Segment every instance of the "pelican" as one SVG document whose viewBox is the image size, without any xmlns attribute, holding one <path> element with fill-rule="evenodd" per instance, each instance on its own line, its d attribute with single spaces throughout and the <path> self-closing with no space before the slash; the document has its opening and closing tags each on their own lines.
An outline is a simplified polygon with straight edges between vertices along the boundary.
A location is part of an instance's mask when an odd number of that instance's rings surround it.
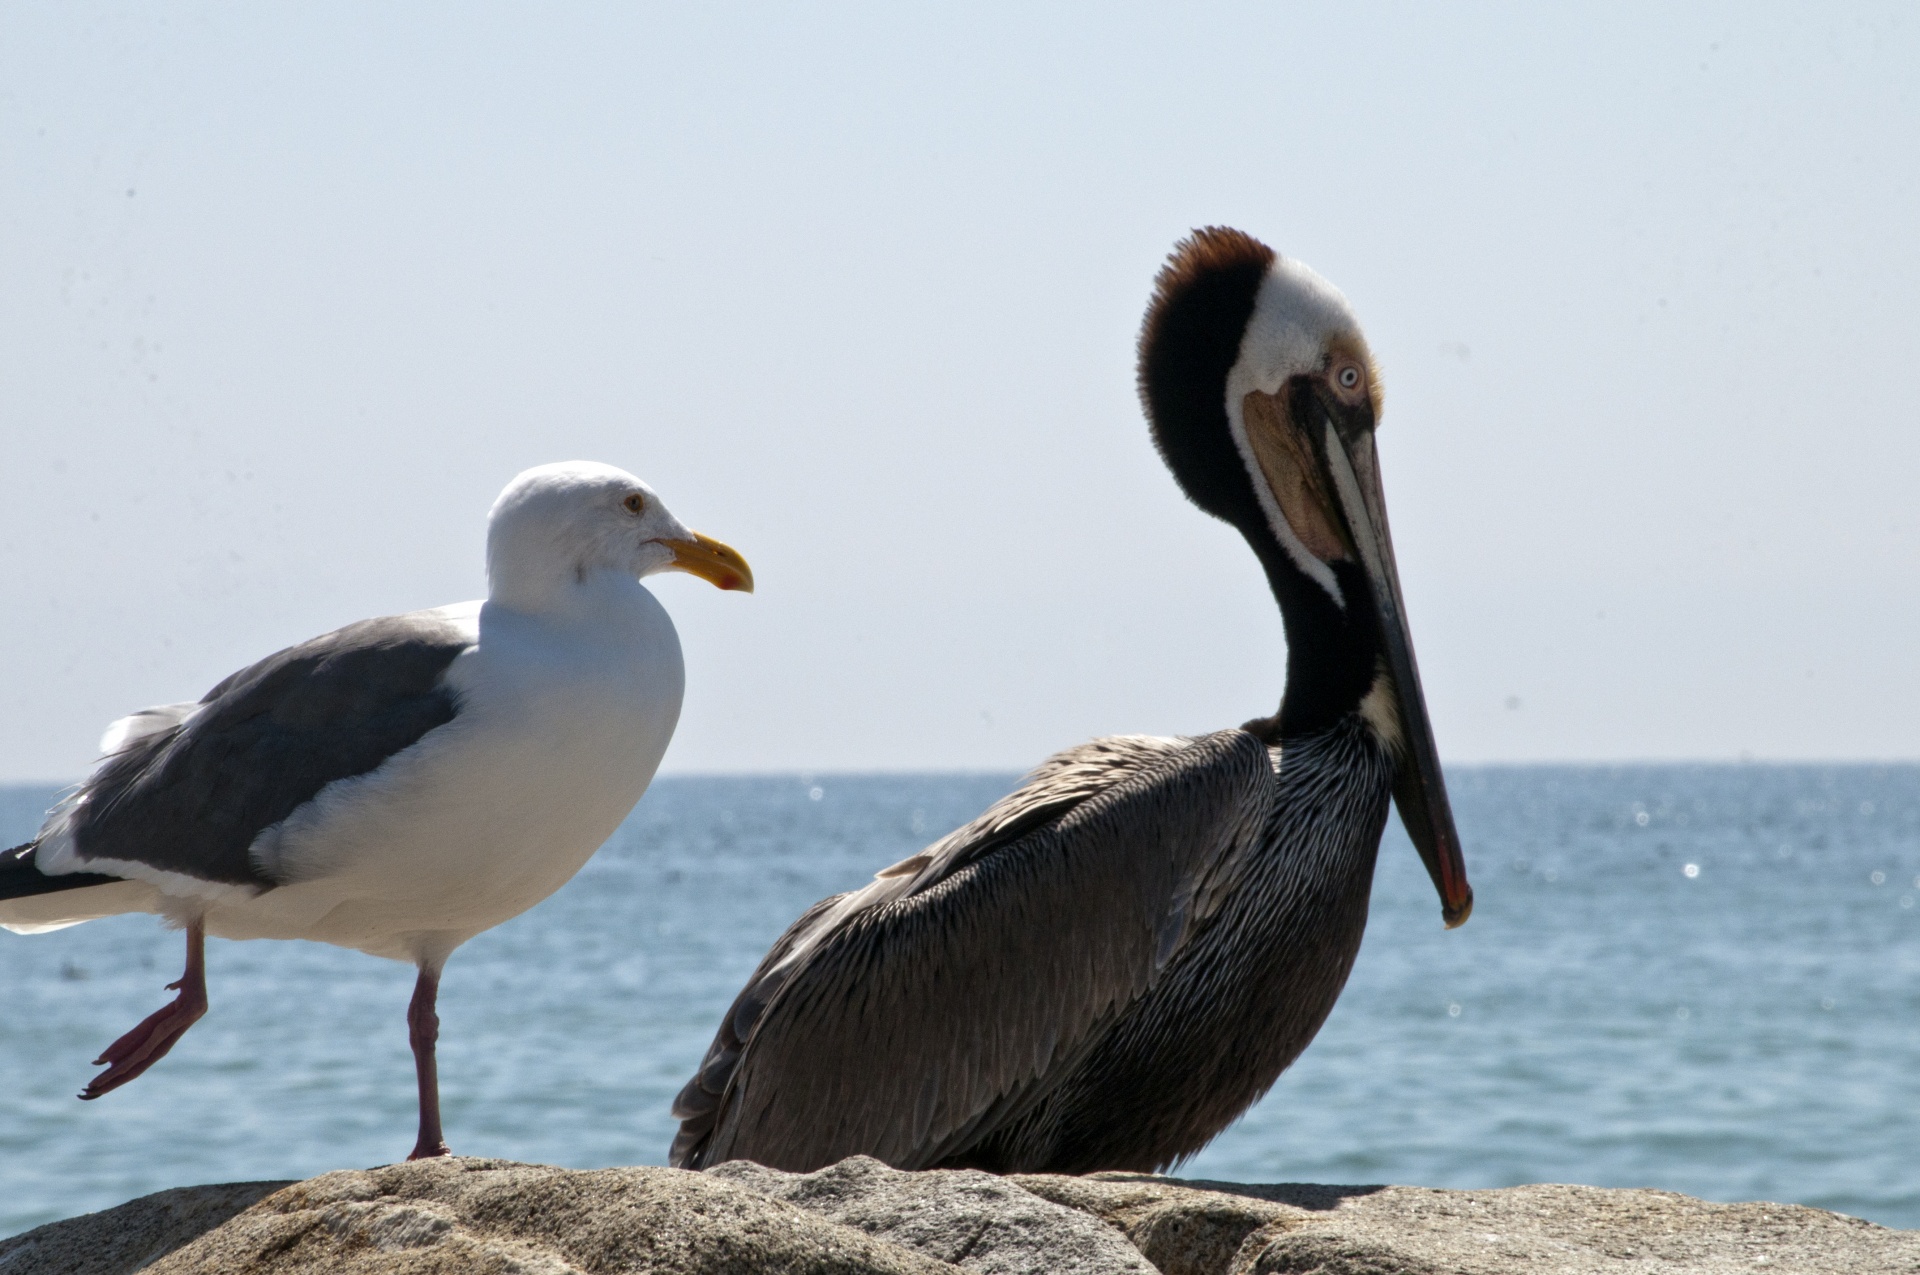
<svg viewBox="0 0 1920 1275">
<path fill-rule="evenodd" d="M 1157 1171 L 1195 1153 L 1259 1098 L 1314 1037 L 1341 991 L 1361 943 L 1379 842 L 1391 798 L 1433 880 L 1447 927 L 1465 922 L 1473 901 L 1419 682 L 1388 529 L 1374 439 L 1382 401 L 1374 360 L 1346 298 L 1318 275 L 1235 229 L 1202 228 L 1178 245 L 1159 274 L 1139 344 L 1139 387 L 1158 450 L 1191 501 L 1239 530 L 1262 565 L 1283 619 L 1288 649 L 1286 688 L 1277 714 L 1198 738 L 1104 737 L 1048 758 L 1016 791 L 926 850 L 884 869 L 864 888 L 816 903 L 777 940 L 728 1011 L 697 1073 L 676 1098 L 672 1164 L 693 1169 L 737 1158 L 805 1172 L 860 1152 L 901 1168 L 968 1167 L 1000 1172 Z"/>
<path fill-rule="evenodd" d="M 81 1097 L 93 1100 L 146 1072 L 207 1009 L 204 937 L 312 939 L 410 963 L 419 971 L 407 1017 L 420 1097 L 415 1159 L 445 1154 L 436 1063 L 438 981 L 447 958 L 464 941 L 520 913 L 564 885 L 618 826 L 647 788 L 677 723 L 685 678 L 674 624 L 640 579 L 665 570 L 687 571 L 725 589 L 752 589 L 752 572 L 734 549 L 687 529 L 639 478 L 609 465 L 572 461 L 520 473 L 493 504 L 487 530 L 488 599 L 359 622 L 274 654 L 223 680 L 197 702 L 151 707 L 112 724 L 92 775 L 56 807 L 33 841 L 0 854 L 0 927 L 32 934 L 115 913 L 154 912 L 186 931 L 187 963 L 174 1000 L 107 1047 Z"/>
</svg>

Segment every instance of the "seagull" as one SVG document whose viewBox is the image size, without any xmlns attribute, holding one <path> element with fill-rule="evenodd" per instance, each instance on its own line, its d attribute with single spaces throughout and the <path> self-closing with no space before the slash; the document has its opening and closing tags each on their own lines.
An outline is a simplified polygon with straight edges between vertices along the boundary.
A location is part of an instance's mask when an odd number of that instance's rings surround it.
<svg viewBox="0 0 1920 1275">
<path fill-rule="evenodd" d="M 54 807 L 34 840 L 0 854 L 0 928 L 35 934 L 122 912 L 154 912 L 186 934 L 186 965 L 174 999 L 106 1048 L 81 1099 L 95 1099 L 145 1073 L 207 1009 L 204 937 L 311 939 L 413 964 L 419 973 L 407 1017 L 419 1088 L 419 1134 L 409 1160 L 445 1155 L 435 1058 L 437 985 L 448 956 L 465 941 L 521 913 L 566 883 L 617 828 L 648 787 L 677 724 L 685 679 L 673 621 L 641 579 L 665 571 L 686 571 L 724 590 L 752 591 L 753 573 L 737 551 L 680 523 L 645 482 L 611 465 L 572 461 L 533 468 L 512 479 L 492 507 L 487 525 L 487 599 L 357 622 L 276 653 L 227 677 L 198 701 L 147 708 L 111 724 L 92 774 Z"/>
</svg>

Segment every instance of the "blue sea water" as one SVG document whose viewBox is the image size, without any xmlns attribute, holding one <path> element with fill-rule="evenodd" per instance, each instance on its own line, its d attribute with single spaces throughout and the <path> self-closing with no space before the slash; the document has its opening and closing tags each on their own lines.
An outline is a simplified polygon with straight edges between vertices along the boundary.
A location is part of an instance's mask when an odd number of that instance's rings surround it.
<svg viewBox="0 0 1920 1275">
<path fill-rule="evenodd" d="M 1383 847 L 1367 939 L 1349 986 L 1317 1041 L 1262 1102 L 1182 1171 L 1214 1178 L 1482 1186 L 1553 1180 L 1666 1188 L 1723 1200 L 1763 1198 L 1816 1204 L 1903 1228 L 1920 1224 L 1920 767 L 1703 766 L 1454 768 L 1449 776 L 1479 902 L 1467 927 L 1443 933 L 1434 892 L 1396 824 Z M 852 886 L 970 816 L 1009 787 L 1012 776 L 665 778 L 581 876 L 550 900 L 457 952 L 443 984 L 441 1072 L 449 1139 L 456 1151 L 578 1166 L 661 1163 L 673 1129 L 666 1110 L 744 977 L 782 927 L 817 897 Z M 124 917 L 30 938 L 0 933 L 0 1235 L 177 1184 L 290 1177 L 399 1159 L 413 1142 L 414 1094 L 403 1019 L 413 971 L 354 953 L 295 943 L 209 943 L 211 1011 L 149 1075 L 93 1104 L 74 1100 L 99 1049 L 165 1000 L 182 944 L 150 917 Z M 0 789 L 0 846 L 27 838 L 53 792 Z"/>
</svg>

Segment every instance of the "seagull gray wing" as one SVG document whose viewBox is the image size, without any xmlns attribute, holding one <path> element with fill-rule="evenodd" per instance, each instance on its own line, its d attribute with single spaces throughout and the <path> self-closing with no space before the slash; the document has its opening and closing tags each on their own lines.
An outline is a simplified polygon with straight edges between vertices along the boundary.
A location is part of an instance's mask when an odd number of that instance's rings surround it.
<svg viewBox="0 0 1920 1275">
<path fill-rule="evenodd" d="M 108 734 L 122 742 L 48 825 L 63 824 L 73 850 L 68 862 L 81 875 L 133 864 L 215 883 L 269 887 L 276 883 L 247 853 L 255 838 L 336 781 L 369 772 L 457 715 L 458 705 L 443 676 L 455 658 L 474 644 L 472 631 L 442 612 L 428 611 L 362 621 L 273 654 L 223 680 L 195 705 L 174 705 L 137 714 Z"/>
<path fill-rule="evenodd" d="M 935 1164 L 1017 1117 L 1070 1070 L 1101 1028 L 1151 987 L 1169 958 L 1211 913 L 1273 800 L 1274 774 L 1266 745 L 1243 731 L 1229 731 L 1188 741 L 1131 737 L 1102 740 L 1052 757 L 1018 790 L 930 849 L 884 871 L 870 887 L 820 902 L 782 936 L 730 1010 L 699 1072 L 675 1102 L 682 1125 L 671 1159 L 690 1168 L 742 1157 L 783 1169 L 811 1169 L 860 1152 L 909 1169 Z"/>
</svg>

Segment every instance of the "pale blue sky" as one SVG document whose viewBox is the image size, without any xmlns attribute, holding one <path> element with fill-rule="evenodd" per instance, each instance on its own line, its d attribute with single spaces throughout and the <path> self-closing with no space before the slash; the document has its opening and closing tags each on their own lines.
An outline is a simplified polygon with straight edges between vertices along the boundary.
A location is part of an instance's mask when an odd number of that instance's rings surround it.
<svg viewBox="0 0 1920 1275">
<path fill-rule="evenodd" d="M 0 70 L 0 781 L 77 777 L 108 719 L 143 704 L 191 698 L 250 658 L 357 617 L 478 596 L 484 510 L 513 472 L 549 459 L 601 458 L 647 477 L 687 523 L 738 545 L 757 568 L 758 596 L 723 596 L 688 578 L 660 585 L 689 651 L 688 702 L 669 770 L 1019 767 L 1097 732 L 1202 732 L 1271 710 L 1281 688 L 1281 629 L 1247 550 L 1183 501 L 1150 450 L 1132 391 L 1132 342 L 1154 268 L 1180 233 L 1208 221 L 1241 225 L 1329 276 L 1351 297 L 1387 373 L 1382 455 L 1410 611 L 1443 755 L 1451 759 L 1920 757 L 1919 580 L 1920 14 L 1909 6 L 958 6 L 841 7 L 5 4 Z"/>
</svg>

